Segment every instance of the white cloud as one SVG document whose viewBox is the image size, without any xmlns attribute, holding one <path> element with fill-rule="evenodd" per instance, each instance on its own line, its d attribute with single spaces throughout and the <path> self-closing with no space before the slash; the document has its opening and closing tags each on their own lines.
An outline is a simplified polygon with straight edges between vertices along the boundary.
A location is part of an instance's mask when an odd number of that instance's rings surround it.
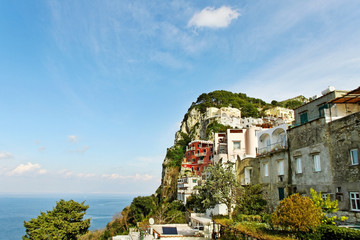
<svg viewBox="0 0 360 240">
<path fill-rule="evenodd" d="M 235 10 L 230 7 L 226 6 L 223 6 L 215 10 L 213 7 L 207 7 L 200 12 L 194 14 L 193 16 L 188 23 L 188 27 L 193 27 L 191 26 L 199 27 L 220 28 L 224 28 L 228 26 L 231 22 L 232 20 L 237 19 L 240 15 L 240 13 L 236 10 Z"/>
<path fill-rule="evenodd" d="M 72 142 L 77 143 L 78 141 L 78 136 L 74 135 L 69 135 L 68 138 L 69 141 Z"/>
<path fill-rule="evenodd" d="M 19 165 L 14 169 L 6 174 L 9 176 L 17 176 L 31 173 L 32 174 L 43 174 L 47 173 L 47 170 L 43 169 L 42 169 L 40 165 L 36 163 L 34 164 L 30 162 L 26 163 L 28 164 L 21 164 Z"/>
<path fill-rule="evenodd" d="M 13 158 L 13 155 L 10 153 L 5 151 L 1 151 L 3 152 L 0 152 L 0 159 L 8 159 Z"/>
</svg>

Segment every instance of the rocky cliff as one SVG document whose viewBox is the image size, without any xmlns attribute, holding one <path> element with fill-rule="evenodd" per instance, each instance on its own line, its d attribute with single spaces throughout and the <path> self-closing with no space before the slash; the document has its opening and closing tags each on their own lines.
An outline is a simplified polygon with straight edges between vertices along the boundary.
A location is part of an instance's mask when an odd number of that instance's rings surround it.
<svg viewBox="0 0 360 240">
<path fill-rule="evenodd" d="M 205 118 L 205 113 L 201 113 L 197 108 L 191 108 L 185 115 L 184 119 L 181 124 L 180 130 L 176 132 L 175 136 L 174 145 L 167 150 L 167 153 L 163 163 L 162 176 L 161 186 L 159 188 L 157 192 L 161 195 L 162 198 L 168 198 L 169 200 L 176 199 L 176 191 L 177 179 L 180 171 L 181 161 L 179 165 L 179 160 L 182 161 L 185 153 L 185 148 L 188 142 L 197 139 L 206 139 L 206 128 L 209 122 Z M 175 157 L 178 162 L 174 165 L 174 157 L 172 153 L 177 151 L 179 153 Z M 182 151 L 178 150 L 181 148 Z"/>
<path fill-rule="evenodd" d="M 185 156 L 186 147 L 189 142 L 196 139 L 203 140 L 213 140 L 214 132 L 226 130 L 228 127 L 218 123 L 213 119 L 208 119 L 206 116 L 206 112 L 209 107 L 214 107 L 219 108 L 232 106 L 232 108 L 241 109 L 241 115 L 244 117 L 258 117 L 262 114 L 261 111 L 264 107 L 270 105 L 260 99 L 252 98 L 242 93 L 235 93 L 221 90 L 208 93 L 204 93 L 199 96 L 196 102 L 193 103 L 185 115 L 180 127 L 180 130 L 176 132 L 173 146 L 167 149 L 167 153 L 163 163 L 162 176 L 161 184 L 155 193 L 162 199 L 174 200 L 177 196 L 176 195 L 177 180 L 180 170 L 182 161 Z"/>
</svg>

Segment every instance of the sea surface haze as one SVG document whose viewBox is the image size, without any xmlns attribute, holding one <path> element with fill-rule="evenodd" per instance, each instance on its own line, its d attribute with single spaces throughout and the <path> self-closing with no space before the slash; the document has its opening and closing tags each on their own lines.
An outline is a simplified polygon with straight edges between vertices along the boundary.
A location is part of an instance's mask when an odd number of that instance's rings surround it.
<svg viewBox="0 0 360 240">
<path fill-rule="evenodd" d="M 25 229 L 23 225 L 24 221 L 28 221 L 33 218 L 36 218 L 41 212 L 46 212 L 47 210 L 51 210 L 56 206 L 56 202 L 61 199 L 68 200 L 72 199 L 79 202 L 85 201 L 85 205 L 89 205 L 89 209 L 87 210 L 85 218 L 91 218 L 91 225 L 90 230 L 99 229 L 104 228 L 109 221 L 111 221 L 114 215 L 121 212 L 123 208 L 130 204 L 134 196 L 135 195 L 104 195 L 96 194 L 86 195 L 75 194 L 71 195 L 0 195 L 0 240 L 17 240 L 22 238 L 25 234 Z"/>
</svg>

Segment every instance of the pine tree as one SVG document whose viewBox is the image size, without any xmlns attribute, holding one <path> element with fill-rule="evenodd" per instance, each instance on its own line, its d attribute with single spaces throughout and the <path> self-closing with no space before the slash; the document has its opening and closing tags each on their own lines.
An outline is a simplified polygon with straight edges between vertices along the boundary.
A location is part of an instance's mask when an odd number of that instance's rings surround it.
<svg viewBox="0 0 360 240">
<path fill-rule="evenodd" d="M 23 238 L 23 240 L 28 239 L 60 239 L 65 240 L 76 239 L 80 235 L 85 234 L 90 226 L 90 219 L 83 220 L 85 213 L 89 206 L 85 205 L 84 206 L 84 202 L 80 203 L 72 200 L 66 201 L 61 199 L 52 210 L 45 213 L 43 212 L 36 218 L 34 218 L 27 222 L 25 220 L 24 225 L 26 229 L 26 234 Z"/>
</svg>

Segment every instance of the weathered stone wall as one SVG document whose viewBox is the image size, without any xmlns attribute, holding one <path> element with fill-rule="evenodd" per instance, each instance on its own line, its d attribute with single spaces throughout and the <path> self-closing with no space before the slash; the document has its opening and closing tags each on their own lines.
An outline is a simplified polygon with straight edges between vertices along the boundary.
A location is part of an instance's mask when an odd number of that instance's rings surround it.
<svg viewBox="0 0 360 240">
<path fill-rule="evenodd" d="M 263 187 L 263 197 L 267 200 L 268 204 L 268 209 L 270 212 L 275 209 L 279 202 L 279 188 L 284 188 L 286 198 L 290 193 L 289 185 L 290 186 L 289 180 L 291 180 L 289 177 L 289 168 L 288 153 L 286 149 L 278 151 L 274 152 L 258 157 L 259 161 L 259 166 L 260 170 L 259 177 L 259 181 Z M 279 175 L 278 170 L 278 161 L 284 160 L 284 175 Z M 268 176 L 265 176 L 264 171 L 264 164 L 268 163 Z"/>
<path fill-rule="evenodd" d="M 290 157 L 292 172 L 292 177 L 293 191 L 303 194 L 309 194 L 310 187 L 317 191 L 328 192 L 332 191 L 331 185 L 332 181 L 331 160 L 328 143 L 329 135 L 324 118 L 321 118 L 288 130 L 288 134 Z M 321 171 L 315 171 L 314 166 L 314 162 L 313 155 L 320 155 L 320 161 Z M 296 173 L 296 159 L 301 158 L 302 173 Z"/>
<path fill-rule="evenodd" d="M 334 189 L 335 194 L 338 196 L 340 210 L 351 210 L 350 205 L 349 192 L 360 192 L 360 164 L 352 165 L 350 157 L 350 150 L 356 149 L 360 150 L 360 112 L 353 114 L 332 122 L 328 124 L 328 128 L 330 135 L 329 140 L 333 164 L 332 169 Z"/>
<path fill-rule="evenodd" d="M 255 158 L 251 158 L 239 159 L 238 157 L 235 168 L 236 168 L 236 173 L 237 181 L 241 183 L 241 179 L 244 179 L 245 175 L 245 168 L 248 167 L 252 167 L 252 175 L 250 180 L 251 184 L 251 185 L 260 183 L 259 182 L 259 174 L 260 176 L 259 167 L 259 160 Z"/>
</svg>

